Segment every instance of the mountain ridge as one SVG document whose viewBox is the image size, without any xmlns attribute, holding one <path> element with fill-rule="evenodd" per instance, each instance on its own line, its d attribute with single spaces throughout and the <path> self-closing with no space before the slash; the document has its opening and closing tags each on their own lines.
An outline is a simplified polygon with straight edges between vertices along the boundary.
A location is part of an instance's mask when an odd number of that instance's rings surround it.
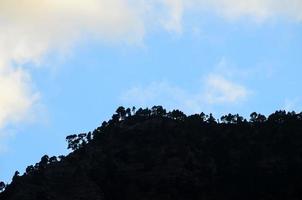
<svg viewBox="0 0 302 200">
<path fill-rule="evenodd" d="M 27 167 L 26 171 L 21 177 L 17 172 L 12 181 L 0 195 L 0 200 L 27 200 L 43 199 L 47 200 L 92 199 L 100 200 L 131 199 L 159 200 L 176 199 L 182 200 L 191 199 L 301 199 L 302 184 L 302 113 L 297 114 L 293 112 L 277 111 L 266 118 L 263 114 L 251 113 L 251 119 L 247 121 L 237 114 L 222 116 L 220 124 L 212 115 L 198 114 L 187 116 L 179 110 L 168 112 L 161 106 L 155 106 L 151 109 L 134 109 L 119 107 L 110 120 L 91 132 L 71 135 L 66 137 L 68 148 L 73 149 L 69 155 L 58 158 L 45 156 L 34 166 Z"/>
</svg>

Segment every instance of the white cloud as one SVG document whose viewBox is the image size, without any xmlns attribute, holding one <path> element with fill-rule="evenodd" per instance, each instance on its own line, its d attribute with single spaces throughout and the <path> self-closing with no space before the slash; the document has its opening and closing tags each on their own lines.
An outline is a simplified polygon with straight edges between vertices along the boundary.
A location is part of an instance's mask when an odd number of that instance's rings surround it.
<svg viewBox="0 0 302 200">
<path fill-rule="evenodd" d="M 248 0 L 244 1 L 236 0 L 225 0 L 221 1 L 223 6 L 217 6 L 219 0 L 216 0 L 215 6 L 224 14 L 229 17 L 235 17 L 248 16 L 255 17 L 259 19 L 268 19 L 274 17 L 283 17 L 288 18 L 292 20 L 296 20 L 300 21 L 302 20 L 302 16 L 301 12 L 302 4 L 301 0 Z"/>
<path fill-rule="evenodd" d="M 209 106 L 222 105 L 235 105 L 243 102 L 249 97 L 251 93 L 245 86 L 241 85 L 229 80 L 225 79 L 222 75 L 216 74 L 209 74 L 204 80 L 199 89 L 195 92 L 190 92 L 185 89 L 171 84 L 167 82 L 154 82 L 146 86 L 136 86 L 131 88 L 125 92 L 121 95 L 120 99 L 123 104 L 133 105 L 137 105 L 143 107 L 151 106 L 156 105 L 162 105 L 169 109 L 173 109 L 178 108 L 186 112 L 191 113 L 203 111 L 207 111 Z"/>
<path fill-rule="evenodd" d="M 243 86 L 230 81 L 219 75 L 209 75 L 206 80 L 206 91 L 205 95 L 206 99 L 209 104 L 214 104 L 218 103 L 222 104 L 227 103 L 235 103 L 240 102 L 246 99 L 250 92 Z"/>
<path fill-rule="evenodd" d="M 189 12 L 211 11 L 228 18 L 250 17 L 262 20 L 282 17 L 297 21 L 302 21 L 302 0 L 190 0 L 156 0 L 152 1 L 142 0 L 28 0 L 0 0 L 0 114 L 0 128 L 3 128 L 6 124 L 26 119 L 32 108 L 37 102 L 37 96 L 38 92 L 34 91 L 30 77 L 24 65 L 26 63 L 40 63 L 45 55 L 52 51 L 59 52 L 71 48 L 79 39 L 88 38 L 106 42 L 141 43 L 146 33 L 154 27 L 176 32 L 182 32 L 183 16 Z M 220 95 L 218 99 L 209 94 L 213 101 L 233 101 L 244 96 L 244 89 L 223 79 L 219 81 L 215 79 L 208 83 L 214 87 Z M 237 92 L 230 96 L 223 93 L 235 87 Z M 187 98 L 186 102 L 193 102 Z M 225 86 L 220 86 L 222 82 Z"/>
<path fill-rule="evenodd" d="M 26 114 L 28 110 L 38 98 L 38 94 L 33 94 L 28 86 L 30 83 L 29 77 L 21 70 L 16 69 L 16 70 L 9 72 L 2 72 L 0 76 L 0 111 L 1 109 L 0 116 L 0 127 L 7 125 L 4 123 L 11 121 L 18 121 L 28 117 Z"/>
<path fill-rule="evenodd" d="M 239 19 L 243 17 L 249 17 L 258 21 L 262 21 L 275 18 L 284 18 L 295 21 L 302 22 L 302 15 L 301 11 L 302 7 L 302 0 L 183 0 L 184 9 L 187 11 L 192 9 L 197 10 L 215 12 L 220 15 L 229 19 Z"/>
<path fill-rule="evenodd" d="M 0 3 L 0 130 L 9 124 L 27 120 L 32 117 L 34 107 L 38 104 L 38 92 L 34 90 L 30 75 L 24 65 L 25 63 L 39 64 L 45 55 L 52 51 L 61 52 L 71 47 L 77 41 L 83 37 L 92 37 L 97 40 L 110 41 L 117 41 L 131 43 L 140 43 L 144 35 L 144 25 L 142 19 L 137 16 L 142 10 L 131 7 L 128 1 L 120 0 L 47 0 L 42 1 L 36 0 L 27 0 L 23 1 L 15 0 L 1 0 Z"/>
<path fill-rule="evenodd" d="M 301 110 L 301 99 L 299 98 L 294 98 L 290 99 L 285 99 L 284 104 L 282 109 L 284 109 L 286 111 L 290 112 L 295 110 L 297 111 Z"/>
<path fill-rule="evenodd" d="M 276 72 L 276 67 L 271 65 L 270 63 L 262 62 L 260 62 L 251 66 L 238 66 L 234 63 L 230 62 L 226 57 L 222 57 L 219 62 L 215 67 L 213 71 L 214 74 L 223 74 L 224 77 L 227 78 L 231 79 L 235 77 L 236 78 L 240 80 L 247 79 L 253 79 L 255 82 L 255 77 L 266 80 L 272 78 Z"/>
<path fill-rule="evenodd" d="M 165 20 L 163 22 L 164 27 L 168 30 L 170 31 L 174 31 L 180 33 L 182 30 L 182 20 L 184 9 L 184 2 L 181 0 L 163 0 L 164 5 L 167 7 L 167 16 Z"/>
<path fill-rule="evenodd" d="M 153 82 L 146 86 L 135 86 L 124 92 L 121 96 L 121 101 L 128 104 L 139 105 L 143 107 L 145 107 L 158 104 L 161 105 L 164 103 L 166 103 L 165 107 L 170 108 L 182 106 L 183 107 L 189 94 L 186 91 L 179 87 L 172 85 L 167 82 L 162 81 L 158 82 Z"/>
<path fill-rule="evenodd" d="M 277 11 L 275 7 L 276 1 L 266 0 L 244 0 L 246 1 L 238 0 L 214 0 L 212 1 L 206 1 L 209 7 L 213 8 L 217 12 L 222 15 L 229 18 L 236 18 L 240 17 L 245 16 L 255 17 L 259 19 L 263 19 L 267 18 Z"/>
</svg>

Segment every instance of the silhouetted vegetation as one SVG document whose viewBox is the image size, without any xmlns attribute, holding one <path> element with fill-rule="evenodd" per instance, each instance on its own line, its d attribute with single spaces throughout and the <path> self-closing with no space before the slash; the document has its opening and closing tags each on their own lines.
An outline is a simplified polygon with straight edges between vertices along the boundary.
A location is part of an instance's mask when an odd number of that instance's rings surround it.
<svg viewBox="0 0 302 200">
<path fill-rule="evenodd" d="M 2 192 L 5 188 L 6 186 L 4 182 L 0 182 L 0 192 Z"/>
<path fill-rule="evenodd" d="M 20 175 L 18 171 L 13 175 L 12 184 L 6 185 L 0 181 L 0 191 L 6 190 L 0 194 L 0 200 L 33 200 L 37 199 L 54 200 L 92 200 L 167 200 L 171 199 L 182 200 L 194 199 L 215 200 L 233 199 L 256 200 L 280 199 L 293 200 L 302 199 L 302 113 L 278 111 L 267 117 L 261 114 L 254 112 L 250 115 L 250 119 L 245 119 L 238 114 L 230 114 L 222 116 L 219 121 L 214 118 L 212 114 L 201 113 L 187 116 L 180 110 L 173 110 L 168 112 L 161 106 L 155 106 L 150 109 L 146 108 L 125 108 L 121 106 L 108 122 L 103 122 L 101 126 L 90 132 L 70 135 L 66 137 L 67 148 L 73 150 L 69 155 L 56 157 L 43 156 L 38 163 L 27 167 L 24 174 Z"/>
</svg>

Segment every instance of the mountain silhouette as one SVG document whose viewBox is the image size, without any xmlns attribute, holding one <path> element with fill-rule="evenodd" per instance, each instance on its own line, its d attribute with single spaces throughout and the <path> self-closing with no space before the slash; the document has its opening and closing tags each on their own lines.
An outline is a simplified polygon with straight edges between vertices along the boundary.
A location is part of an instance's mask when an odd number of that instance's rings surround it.
<svg viewBox="0 0 302 200">
<path fill-rule="evenodd" d="M 248 121 L 237 114 L 229 114 L 221 117 L 219 122 L 213 116 L 202 113 L 189 116 L 178 110 L 168 112 L 161 106 L 155 106 L 150 109 L 141 109 L 119 107 L 116 112 L 108 122 L 104 122 L 92 132 L 70 135 L 66 137 L 68 148 L 73 151 L 68 155 L 56 157 L 43 156 L 39 162 L 26 168 L 26 172 L 22 175 L 16 172 L 11 183 L 5 186 L 5 190 L 0 195 L 0 200 L 171 200 L 232 200 L 236 199 L 253 200 L 295 200 L 302 199 L 302 113 L 277 111 L 266 118 L 265 116 L 254 112 Z"/>
</svg>

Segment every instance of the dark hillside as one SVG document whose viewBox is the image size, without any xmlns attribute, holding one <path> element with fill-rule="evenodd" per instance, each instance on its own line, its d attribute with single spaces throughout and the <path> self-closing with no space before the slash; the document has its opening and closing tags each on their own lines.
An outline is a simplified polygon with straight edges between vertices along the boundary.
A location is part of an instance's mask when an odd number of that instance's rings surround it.
<svg viewBox="0 0 302 200">
<path fill-rule="evenodd" d="M 11 184 L 0 195 L 0 200 L 170 200 L 186 200 L 193 199 L 216 200 L 270 200 L 284 199 L 289 200 L 302 199 L 302 114 L 290 113 L 279 111 L 267 117 L 256 113 L 252 113 L 249 122 L 238 115 L 227 115 L 220 118 L 221 123 L 217 123 L 212 115 L 199 114 L 188 116 L 177 110 L 167 113 L 160 105 L 151 109 L 140 109 L 136 111 L 120 107 L 109 122 L 105 122 L 91 133 L 67 136 L 68 147 L 74 151 L 65 157 L 60 158 L 44 156 L 39 163 L 26 169 L 26 173 L 22 176 L 16 173 Z"/>
</svg>

